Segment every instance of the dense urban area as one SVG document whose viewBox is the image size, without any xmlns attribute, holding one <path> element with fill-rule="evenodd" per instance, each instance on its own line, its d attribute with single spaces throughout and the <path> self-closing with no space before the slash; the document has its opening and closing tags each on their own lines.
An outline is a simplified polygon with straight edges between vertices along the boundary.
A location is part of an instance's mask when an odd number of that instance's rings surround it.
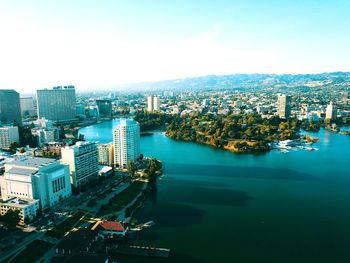
<svg viewBox="0 0 350 263">
<path fill-rule="evenodd" d="M 61 86 L 45 89 L 39 89 L 33 94 L 20 94 L 14 90 L 0 90 L 0 184 L 1 188 L 0 211 L 0 262 L 74 262 L 82 256 L 111 255 L 117 254 L 168 257 L 171 249 L 138 245 L 138 233 L 153 226 L 156 222 L 137 222 L 133 215 L 157 189 L 157 179 L 163 173 L 163 162 L 151 156 L 145 156 L 140 150 L 140 136 L 156 133 L 162 133 L 175 140 L 192 142 L 231 151 L 235 154 L 260 154 L 271 151 L 287 152 L 294 147 L 311 151 L 318 150 L 312 145 L 320 139 L 304 132 L 315 132 L 324 129 L 346 136 L 350 134 L 350 73 L 337 72 L 312 75 L 270 75 L 266 74 L 214 76 L 130 85 L 121 89 L 101 91 L 81 91 L 73 86 Z M 114 140 L 107 144 L 85 140 L 81 128 L 112 120 L 117 120 L 118 124 L 110 132 Z"/>
</svg>

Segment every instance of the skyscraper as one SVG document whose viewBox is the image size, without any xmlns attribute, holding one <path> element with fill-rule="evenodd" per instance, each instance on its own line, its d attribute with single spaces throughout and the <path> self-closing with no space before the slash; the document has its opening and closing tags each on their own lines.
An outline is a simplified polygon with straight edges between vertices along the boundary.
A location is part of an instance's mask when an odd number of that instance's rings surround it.
<svg viewBox="0 0 350 263">
<path fill-rule="evenodd" d="M 290 117 L 291 111 L 291 96 L 285 95 L 278 95 L 277 106 L 277 110 L 278 116 L 282 119 L 287 119 Z"/>
<path fill-rule="evenodd" d="M 3 124 L 10 124 L 12 125 L 15 121 L 18 125 L 22 125 L 21 116 L 20 100 L 19 93 L 14 90 L 6 89 L 4 90 L 0 90 L 0 122 Z"/>
<path fill-rule="evenodd" d="M 160 109 L 160 98 L 157 96 L 156 95 L 153 99 L 153 111 L 159 111 Z"/>
<path fill-rule="evenodd" d="M 139 123 L 131 119 L 122 119 L 118 125 L 113 132 L 114 156 L 114 164 L 122 168 L 126 168 L 129 161 L 135 161 L 140 155 L 140 128 Z"/>
<path fill-rule="evenodd" d="M 155 111 L 159 111 L 160 109 L 160 98 L 157 96 L 152 95 L 148 96 L 148 101 L 147 99 L 148 105 L 147 105 L 148 107 L 147 108 L 149 112 Z"/>
<path fill-rule="evenodd" d="M 149 95 L 151 96 L 148 96 L 147 100 L 148 104 L 147 106 L 149 106 L 147 108 L 149 112 L 152 112 L 153 110 L 153 95 Z"/>
<path fill-rule="evenodd" d="M 20 100 L 21 112 L 22 116 L 32 116 L 36 114 L 36 112 L 34 106 L 34 102 L 33 97 L 21 97 Z"/>
<path fill-rule="evenodd" d="M 111 100 L 105 99 L 99 99 L 101 100 L 96 100 L 96 102 L 100 115 L 100 116 L 104 116 L 107 117 L 112 115 L 112 104 Z"/>
<path fill-rule="evenodd" d="M 45 118 L 49 120 L 56 121 L 62 121 L 74 119 L 76 115 L 76 97 L 75 90 L 74 86 L 59 86 L 52 89 L 47 89 L 37 90 L 37 104 L 38 118 Z"/>
<path fill-rule="evenodd" d="M 331 120 L 337 119 L 336 118 L 337 114 L 337 110 L 332 101 L 327 105 L 326 114 L 326 119 Z"/>
</svg>

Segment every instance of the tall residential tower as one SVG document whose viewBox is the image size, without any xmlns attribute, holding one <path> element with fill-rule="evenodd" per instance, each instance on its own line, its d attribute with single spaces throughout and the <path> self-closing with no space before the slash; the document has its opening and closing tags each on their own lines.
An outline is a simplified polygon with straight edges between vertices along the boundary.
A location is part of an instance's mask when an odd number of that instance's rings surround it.
<svg viewBox="0 0 350 263">
<path fill-rule="evenodd" d="M 282 119 L 287 119 L 290 117 L 291 111 L 291 96 L 287 95 L 278 95 L 277 106 L 277 110 L 278 116 Z"/>
<path fill-rule="evenodd" d="M 332 120 L 336 119 L 337 115 L 337 110 L 335 106 L 332 101 L 327 105 L 326 114 L 326 119 L 331 120 Z"/>
<path fill-rule="evenodd" d="M 148 98 L 147 103 L 148 101 L 147 110 L 150 112 L 155 111 L 159 111 L 160 109 L 160 98 L 157 96 L 150 95 L 149 97 L 148 95 Z"/>
<path fill-rule="evenodd" d="M 113 132 L 114 156 L 114 164 L 122 168 L 126 168 L 129 161 L 135 161 L 140 155 L 140 128 L 139 123 L 131 119 L 122 119 L 117 127 L 116 127 Z"/>
</svg>

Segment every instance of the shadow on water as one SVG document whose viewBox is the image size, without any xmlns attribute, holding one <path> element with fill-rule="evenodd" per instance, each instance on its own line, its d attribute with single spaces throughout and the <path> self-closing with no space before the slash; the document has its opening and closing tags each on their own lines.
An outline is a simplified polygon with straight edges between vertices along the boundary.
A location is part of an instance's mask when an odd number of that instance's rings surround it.
<svg viewBox="0 0 350 263">
<path fill-rule="evenodd" d="M 175 252 L 177 251 L 171 251 L 169 258 L 160 258 L 148 257 L 128 256 L 115 255 L 111 258 L 114 260 L 117 260 L 117 262 L 128 263 L 134 263 L 138 262 L 147 263 L 176 263 L 180 262 L 185 263 L 208 263 L 211 261 L 208 261 L 184 254 L 178 253 Z"/>
<path fill-rule="evenodd" d="M 228 189 L 220 188 L 212 188 L 207 186 L 203 186 L 191 184 L 188 185 L 187 182 L 179 183 L 181 182 L 175 182 L 172 189 L 167 189 L 167 194 L 162 196 L 162 202 L 171 202 L 188 203 L 206 205 L 231 206 L 233 207 L 238 206 L 247 206 L 249 201 L 255 199 L 246 192 Z"/>
<path fill-rule="evenodd" d="M 291 180 L 319 180 L 318 178 L 310 174 L 301 172 L 295 170 L 289 169 L 272 168 L 264 167 L 238 167 L 230 166 L 194 164 L 187 164 L 165 163 L 167 174 L 186 174 L 191 175 L 212 176 L 216 176 L 237 178 L 258 179 L 268 179 Z"/>
<path fill-rule="evenodd" d="M 157 226 L 174 227 L 179 227 L 196 224 L 201 224 L 202 220 L 205 213 L 204 210 L 189 205 L 172 203 L 167 203 L 165 204 L 159 204 L 156 210 L 153 211 L 153 218 L 156 223 L 157 221 Z"/>
<path fill-rule="evenodd" d="M 188 182 L 183 180 L 177 180 L 169 179 L 173 182 L 169 184 L 172 186 L 162 189 L 161 200 L 157 200 L 157 195 L 161 193 L 154 193 L 155 196 L 149 198 L 137 214 L 137 218 L 145 221 L 150 220 L 157 222 L 157 226 L 174 227 L 181 227 L 201 223 L 205 212 L 206 211 L 190 204 L 201 205 L 213 205 L 235 207 L 243 207 L 248 205 L 248 201 L 255 199 L 247 194 L 247 192 L 221 188 L 214 188 L 209 184 L 205 184 L 204 182 L 196 184 L 192 182 Z M 155 233 L 146 232 L 151 240 L 156 240 L 158 237 L 153 234 Z"/>
</svg>

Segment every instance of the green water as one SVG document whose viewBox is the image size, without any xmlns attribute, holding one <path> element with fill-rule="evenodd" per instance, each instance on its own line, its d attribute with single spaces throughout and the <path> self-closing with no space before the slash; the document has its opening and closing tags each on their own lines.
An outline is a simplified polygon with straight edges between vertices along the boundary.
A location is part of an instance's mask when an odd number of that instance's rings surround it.
<svg viewBox="0 0 350 263">
<path fill-rule="evenodd" d="M 222 150 L 214 149 L 207 146 L 175 141 L 162 134 L 141 137 L 141 152 L 148 156 L 153 156 L 163 161 L 165 166 L 164 176 L 159 180 L 157 193 L 148 200 L 137 216 L 140 221 L 155 220 L 156 226 L 142 233 L 140 237 L 141 242 L 172 249 L 173 253 L 169 259 L 163 260 L 124 257 L 118 258 L 118 262 L 262 262 L 270 263 L 291 262 L 350 262 L 350 137 L 322 130 L 314 136 L 320 137 L 320 142 L 314 145 L 319 151 L 293 151 L 286 153 L 275 151 L 260 155 L 237 154 Z M 112 141 L 113 121 L 81 129 L 87 140 L 105 142 Z"/>
</svg>

